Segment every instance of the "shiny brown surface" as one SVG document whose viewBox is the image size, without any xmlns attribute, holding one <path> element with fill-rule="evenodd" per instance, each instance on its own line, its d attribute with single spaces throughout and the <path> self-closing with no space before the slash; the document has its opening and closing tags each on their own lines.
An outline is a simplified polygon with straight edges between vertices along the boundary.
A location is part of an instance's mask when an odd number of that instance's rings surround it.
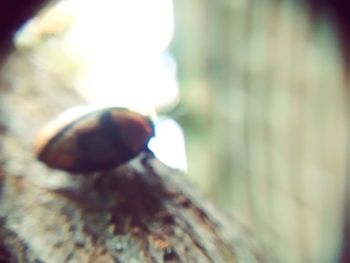
<svg viewBox="0 0 350 263">
<path fill-rule="evenodd" d="M 147 144 L 149 140 L 154 134 L 153 125 L 146 117 L 135 112 L 120 108 L 108 108 L 91 112 L 81 116 L 80 118 L 73 120 L 69 123 L 60 124 L 60 119 L 49 124 L 38 137 L 35 150 L 38 158 L 50 167 L 64 170 L 72 172 L 90 172 L 109 169 L 127 161 L 134 157 L 143 150 L 147 149 Z"/>
</svg>

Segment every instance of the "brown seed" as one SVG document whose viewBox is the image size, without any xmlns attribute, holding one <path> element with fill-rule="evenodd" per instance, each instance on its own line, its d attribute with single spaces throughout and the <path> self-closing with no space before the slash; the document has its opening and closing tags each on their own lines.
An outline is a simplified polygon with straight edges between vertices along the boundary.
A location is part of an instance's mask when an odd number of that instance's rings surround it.
<svg viewBox="0 0 350 263">
<path fill-rule="evenodd" d="M 81 173 L 110 169 L 130 160 L 143 150 L 147 149 L 147 145 L 150 138 L 154 136 L 154 127 L 150 119 L 138 113 L 122 108 L 105 108 L 67 118 L 59 118 L 46 126 L 39 135 L 35 147 L 35 151 L 38 159 L 53 168 L 61 169 L 67 171 Z"/>
</svg>

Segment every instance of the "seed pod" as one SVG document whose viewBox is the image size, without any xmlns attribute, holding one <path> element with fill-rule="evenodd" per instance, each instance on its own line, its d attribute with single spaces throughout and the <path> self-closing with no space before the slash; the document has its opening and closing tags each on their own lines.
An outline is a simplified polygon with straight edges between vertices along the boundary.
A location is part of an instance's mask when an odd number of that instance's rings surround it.
<svg viewBox="0 0 350 263">
<path fill-rule="evenodd" d="M 143 150 L 147 149 L 147 145 L 150 138 L 154 136 L 154 127 L 150 119 L 138 113 L 122 108 L 106 108 L 68 118 L 59 118 L 46 126 L 38 136 L 35 147 L 35 151 L 38 158 L 47 165 L 51 167 L 71 172 L 84 173 L 110 169 L 130 160 Z"/>
</svg>

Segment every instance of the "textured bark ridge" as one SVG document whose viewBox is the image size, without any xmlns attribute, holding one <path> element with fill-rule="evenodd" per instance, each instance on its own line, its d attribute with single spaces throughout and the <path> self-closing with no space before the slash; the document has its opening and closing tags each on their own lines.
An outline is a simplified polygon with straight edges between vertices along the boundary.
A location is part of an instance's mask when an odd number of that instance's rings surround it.
<svg viewBox="0 0 350 263">
<path fill-rule="evenodd" d="M 171 169 L 160 162 L 150 152 L 143 152 L 129 162 L 112 170 L 87 174 L 73 175 L 48 168 L 36 159 L 32 148 L 34 139 L 39 129 L 59 112 L 83 101 L 73 90 L 61 86 L 47 76 L 39 69 L 33 66 L 20 55 L 14 53 L 3 70 L 2 77 L 0 107 L 1 114 L 0 151 L 1 194 L 0 209 L 0 257 L 5 262 L 189 262 L 268 262 L 251 235 L 233 219 L 227 220 L 215 209 L 210 207 L 204 199 L 195 194 L 193 188 L 186 183 L 186 175 L 177 170 Z"/>
<path fill-rule="evenodd" d="M 268 262 L 250 234 L 233 219 L 227 220 L 205 202 L 203 198 L 197 196 L 186 182 L 185 176 L 182 172 L 168 168 L 149 153 L 144 152 L 126 164 L 111 170 L 92 174 L 74 175 L 49 169 L 35 159 L 32 148 L 34 138 L 40 128 L 59 113 L 68 108 L 85 102 L 80 96 L 35 65 L 23 55 L 15 52 L 8 56 L 6 44 L 0 42 L 0 47 L 9 59 L 2 70 L 0 80 L 0 262 L 140 262 Z M 1 10 L 8 13 L 8 26 L 0 29 L 0 35 L 7 40 L 11 38 L 11 34 L 45 1 L 15 1 L 18 5 L 5 1 L 10 7 Z"/>
<path fill-rule="evenodd" d="M 149 154 L 143 153 L 131 162 L 114 170 L 93 175 L 87 178 L 80 178 L 75 186 L 48 190 L 24 178 L 5 178 L 1 209 L 5 232 L 3 237 L 6 242 L 7 253 L 13 253 L 12 257 L 28 262 L 38 261 L 43 262 L 260 262 L 264 261 L 254 244 L 249 242 L 248 234 L 241 231 L 234 223 L 230 225 L 218 216 L 215 211 L 205 207 L 202 200 L 194 196 L 190 187 L 184 184 L 183 174 L 165 166 Z"/>
</svg>

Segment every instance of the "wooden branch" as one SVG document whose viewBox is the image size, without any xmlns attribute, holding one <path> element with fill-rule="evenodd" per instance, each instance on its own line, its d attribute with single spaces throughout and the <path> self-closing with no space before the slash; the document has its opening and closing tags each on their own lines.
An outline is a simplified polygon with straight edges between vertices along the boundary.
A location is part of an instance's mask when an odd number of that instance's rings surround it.
<svg viewBox="0 0 350 263">
<path fill-rule="evenodd" d="M 144 152 L 128 163 L 112 170 L 83 175 L 75 175 L 53 170 L 38 162 L 33 154 L 32 147 L 33 140 L 40 127 L 61 111 L 83 102 L 82 98 L 71 89 L 63 86 L 19 53 L 13 53 L 4 67 L 0 79 L 0 171 L 1 185 L 0 222 L 0 262 L 180 262 L 265 262 L 266 258 L 249 233 L 233 219 L 229 221 L 194 193 L 192 188 L 186 182 L 185 175 L 181 172 L 167 167 L 156 159 L 152 154 Z M 7 16 L 2 16 L 7 22 L 0 27 L 0 34 L 10 39 L 14 29 L 24 22 L 43 1 L 5 1 L 8 9 L 0 9 L 0 14 L 8 12 Z M 20 11 L 13 13 L 13 8 L 18 5 Z M 8 45 L 0 42 L 2 50 Z"/>
<path fill-rule="evenodd" d="M 37 260 L 41 262 L 264 262 L 265 258 L 249 233 L 233 219 L 229 221 L 197 195 L 186 182 L 185 176 L 182 172 L 168 168 L 149 153 L 143 153 L 128 163 L 113 170 L 84 175 L 73 175 L 48 168 L 36 160 L 32 150 L 33 139 L 39 128 L 59 112 L 75 104 L 79 104 L 83 101 L 74 91 L 59 85 L 24 57 L 14 53 L 2 73 L 3 85 L 8 88 L 2 90 L 1 113 L 2 130 L 1 139 L 2 201 L 0 207 L 2 222 L 3 255 L 15 261 L 30 262 Z"/>
<path fill-rule="evenodd" d="M 6 228 L 11 234 L 4 238 L 15 240 L 15 247 L 9 245 L 10 251 L 17 249 L 15 253 L 17 261 L 19 254 L 28 263 L 33 258 L 46 262 L 133 262 L 180 262 L 254 262 L 263 259 L 254 246 L 250 244 L 238 244 L 247 240 L 247 233 L 231 231 L 232 226 L 219 219 L 215 212 L 201 205 L 202 201 L 191 194 L 192 190 L 184 186 L 182 174 L 166 167 L 151 156 L 143 154 L 130 163 L 113 171 L 98 174 L 92 184 L 84 182 L 74 189 L 60 189 L 50 190 L 39 187 L 25 179 L 10 179 L 6 180 L 2 211 Z"/>
</svg>

